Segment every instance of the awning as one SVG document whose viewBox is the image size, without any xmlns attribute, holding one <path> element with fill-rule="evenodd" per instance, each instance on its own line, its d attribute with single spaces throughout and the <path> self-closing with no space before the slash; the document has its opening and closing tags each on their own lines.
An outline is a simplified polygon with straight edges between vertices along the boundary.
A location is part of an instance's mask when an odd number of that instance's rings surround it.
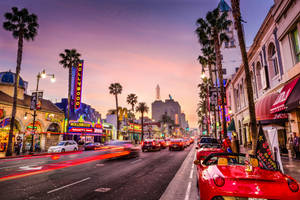
<svg viewBox="0 0 300 200">
<path fill-rule="evenodd" d="M 272 93 L 259 100 L 255 105 L 256 117 L 257 121 L 270 121 L 283 119 L 287 119 L 288 117 L 289 116 L 285 113 L 282 113 L 274 114 L 270 112 L 270 110 L 276 99 L 278 98 L 279 94 L 277 93 Z"/>
<path fill-rule="evenodd" d="M 285 104 L 287 101 L 289 97 L 297 83 L 300 77 L 297 78 L 285 85 L 276 99 L 273 104 L 270 111 L 271 111 L 272 114 L 275 113 L 285 110 L 287 108 Z"/>
<path fill-rule="evenodd" d="M 234 132 L 232 131 L 236 132 L 234 119 L 232 119 L 227 129 L 229 132 Z"/>
<path fill-rule="evenodd" d="M 300 81 L 298 81 L 295 86 L 288 99 L 286 102 L 285 107 L 286 105 L 286 111 L 288 111 L 288 112 L 294 109 L 299 108 L 300 108 Z"/>
</svg>

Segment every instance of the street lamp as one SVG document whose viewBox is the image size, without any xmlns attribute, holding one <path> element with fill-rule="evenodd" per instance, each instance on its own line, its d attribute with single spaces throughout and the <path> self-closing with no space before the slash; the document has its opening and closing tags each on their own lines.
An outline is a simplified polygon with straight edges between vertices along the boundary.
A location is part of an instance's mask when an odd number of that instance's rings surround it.
<svg viewBox="0 0 300 200">
<path fill-rule="evenodd" d="M 201 78 L 204 79 L 206 77 L 204 67 L 202 67 L 202 71 Z"/>
<path fill-rule="evenodd" d="M 32 130 L 32 138 L 31 143 L 30 152 L 33 152 L 33 143 L 35 132 L 35 124 L 37 113 L 36 115 L 36 110 L 38 98 L 38 90 L 40 78 L 44 78 L 43 79 L 47 77 L 51 77 L 51 81 L 52 83 L 55 82 L 55 78 L 54 74 L 46 74 L 46 72 L 44 69 L 43 71 L 38 73 L 37 78 L 37 83 L 35 93 L 32 93 L 35 95 L 34 108 L 33 107 L 34 113 L 30 115 L 34 116 L 33 117 Z M 26 117 L 27 119 L 27 114 L 29 114 L 30 113 L 25 113 L 24 119 Z"/>
</svg>

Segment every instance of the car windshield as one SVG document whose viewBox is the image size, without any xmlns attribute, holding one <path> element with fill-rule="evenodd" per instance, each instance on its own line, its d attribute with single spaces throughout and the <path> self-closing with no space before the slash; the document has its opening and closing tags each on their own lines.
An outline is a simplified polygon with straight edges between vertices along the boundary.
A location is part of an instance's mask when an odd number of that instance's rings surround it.
<svg viewBox="0 0 300 200">
<path fill-rule="evenodd" d="M 221 145 L 217 143 L 204 143 L 206 144 L 202 144 L 201 143 L 200 148 L 221 148 Z"/>
<path fill-rule="evenodd" d="M 171 142 L 182 142 L 182 139 L 172 139 Z"/>
<path fill-rule="evenodd" d="M 59 146 L 64 146 L 66 142 L 60 142 L 56 145 Z"/>
<path fill-rule="evenodd" d="M 86 143 L 86 145 L 93 145 L 93 143 Z"/>
<path fill-rule="evenodd" d="M 200 143 L 218 143 L 217 139 L 213 138 L 201 138 Z"/>
</svg>

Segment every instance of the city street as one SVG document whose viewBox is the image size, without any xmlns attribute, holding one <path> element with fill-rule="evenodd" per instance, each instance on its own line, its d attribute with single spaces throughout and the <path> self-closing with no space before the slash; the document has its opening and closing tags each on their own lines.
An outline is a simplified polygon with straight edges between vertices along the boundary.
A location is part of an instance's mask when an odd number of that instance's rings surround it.
<svg viewBox="0 0 300 200">
<path fill-rule="evenodd" d="M 36 158 L 26 159 L 22 158 L 7 160 L 0 160 L 0 199 L 96 199 L 159 199 L 183 162 L 191 148 L 191 146 L 183 151 L 170 151 L 166 149 L 156 152 L 150 152 L 140 153 L 140 157 L 132 159 L 116 159 L 91 161 L 84 164 L 78 164 L 73 166 L 33 175 L 29 175 L 10 180 L 9 179 L 3 180 L 3 176 L 15 176 L 15 174 L 26 171 L 40 171 L 44 169 L 45 165 L 55 166 L 64 165 L 71 162 L 75 163 L 79 159 L 91 158 L 104 154 L 104 152 L 99 151 L 77 152 L 73 154 L 65 155 L 54 161 L 50 156 L 43 156 Z"/>
</svg>

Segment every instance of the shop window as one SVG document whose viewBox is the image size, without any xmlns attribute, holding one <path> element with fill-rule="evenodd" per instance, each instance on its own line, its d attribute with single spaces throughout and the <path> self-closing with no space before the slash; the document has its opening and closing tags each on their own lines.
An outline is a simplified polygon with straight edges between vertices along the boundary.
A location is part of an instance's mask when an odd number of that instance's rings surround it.
<svg viewBox="0 0 300 200">
<path fill-rule="evenodd" d="M 274 43 L 270 43 L 268 49 L 268 57 L 270 69 L 270 73 L 271 77 L 273 77 L 277 75 L 278 75 L 279 71 L 278 64 L 278 60 L 276 55 L 276 51 Z"/>
<path fill-rule="evenodd" d="M 300 53 L 299 38 L 299 33 L 296 27 L 291 33 L 292 43 L 294 50 L 294 52 L 297 64 L 299 61 L 300 63 Z"/>
</svg>

